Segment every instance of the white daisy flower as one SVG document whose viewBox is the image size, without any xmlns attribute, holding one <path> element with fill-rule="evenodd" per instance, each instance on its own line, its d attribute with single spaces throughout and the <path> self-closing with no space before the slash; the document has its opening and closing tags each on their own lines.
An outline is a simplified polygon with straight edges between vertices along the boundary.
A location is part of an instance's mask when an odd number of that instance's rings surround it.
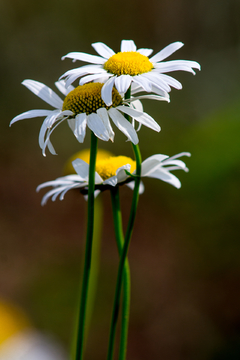
<svg viewBox="0 0 240 360">
<path fill-rule="evenodd" d="M 60 81 L 55 83 L 59 90 L 65 95 L 64 101 L 51 89 L 47 86 L 37 81 L 31 80 L 24 80 L 22 84 L 43 100 L 54 108 L 54 110 L 31 110 L 23 113 L 13 118 L 9 126 L 20 120 L 30 118 L 45 116 L 45 119 L 41 127 L 39 135 L 39 144 L 45 157 L 46 146 L 52 154 L 56 154 L 53 146 L 50 140 L 50 136 L 57 126 L 67 119 L 69 125 L 78 141 L 83 144 L 87 126 L 99 138 L 104 141 L 113 140 L 115 135 L 110 122 L 110 118 L 118 129 L 124 133 L 128 139 L 136 145 L 139 140 L 134 125 L 135 120 L 144 125 L 158 132 L 160 131 L 160 127 L 153 118 L 143 111 L 141 103 L 139 99 L 145 98 L 169 101 L 168 93 L 163 96 L 157 95 L 140 96 L 126 100 L 125 101 L 115 88 L 111 88 L 113 102 L 111 106 L 106 106 L 101 97 L 101 90 L 104 84 L 98 83 L 91 83 L 79 86 L 75 88 L 72 86 L 65 87 L 64 81 Z M 132 124 L 125 118 L 123 114 L 132 117 Z"/>
<path fill-rule="evenodd" d="M 134 187 L 134 179 L 136 164 L 131 158 L 124 156 L 114 156 L 104 155 L 97 158 L 96 162 L 95 183 L 95 196 L 97 196 L 100 192 L 108 189 L 113 186 L 127 184 L 132 190 Z M 51 186 L 53 189 L 49 191 L 43 196 L 41 204 L 45 205 L 49 198 L 52 198 L 52 202 L 56 200 L 59 195 L 59 200 L 63 200 L 64 196 L 69 190 L 79 188 L 84 195 L 87 195 L 88 189 L 88 185 L 89 163 L 79 158 L 77 158 L 71 163 L 77 174 L 73 174 L 58 178 L 56 180 L 43 183 L 37 187 L 37 191 L 43 188 Z M 188 170 L 184 162 L 177 159 L 182 156 L 190 156 L 189 152 L 184 152 L 171 157 L 160 154 L 153 155 L 142 162 L 141 177 L 147 177 L 156 178 L 172 185 L 177 188 L 181 188 L 181 184 L 178 178 L 169 171 L 181 169 L 187 172 Z M 141 182 L 140 193 L 144 192 L 144 187 Z M 85 160 L 89 161 L 89 154 L 87 159 L 85 155 Z"/>
<path fill-rule="evenodd" d="M 149 58 L 153 50 L 144 48 L 138 50 L 133 40 L 122 40 L 120 52 L 116 53 L 110 48 L 102 42 L 93 43 L 92 45 L 95 50 L 100 56 L 92 55 L 81 52 L 72 52 L 62 57 L 62 59 L 69 58 L 73 59 L 74 61 L 79 60 L 90 63 L 92 65 L 87 65 L 68 71 L 62 75 L 66 81 L 66 86 L 72 84 L 77 78 L 81 77 L 79 84 L 81 85 L 91 81 L 100 81 L 105 83 L 102 89 L 102 99 L 108 106 L 112 104 L 112 89 L 114 85 L 119 92 L 125 94 L 132 83 L 132 94 L 136 93 L 140 91 L 152 92 L 162 96 L 166 93 L 170 92 L 171 88 L 182 89 L 181 83 L 172 77 L 164 73 L 181 70 L 195 74 L 194 68 L 200 70 L 200 64 L 194 61 L 182 60 L 162 61 L 164 60 L 184 45 L 182 42 L 175 42 L 169 45 L 153 56 Z"/>
</svg>

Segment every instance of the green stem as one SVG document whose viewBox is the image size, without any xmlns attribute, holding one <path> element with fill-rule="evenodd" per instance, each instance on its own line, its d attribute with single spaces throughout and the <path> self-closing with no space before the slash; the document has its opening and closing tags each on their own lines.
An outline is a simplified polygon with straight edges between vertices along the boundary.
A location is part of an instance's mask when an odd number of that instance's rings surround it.
<svg viewBox="0 0 240 360">
<path fill-rule="evenodd" d="M 79 315 L 79 323 L 77 339 L 76 352 L 76 360 L 82 360 L 83 356 L 84 346 L 84 335 L 85 327 L 86 313 L 88 293 L 90 273 L 91 264 L 92 248 L 93 237 L 94 219 L 94 200 L 95 178 L 95 169 L 97 149 L 97 138 L 92 131 L 91 136 L 90 158 L 89 167 L 89 173 L 88 196 L 88 213 L 87 232 L 86 239 L 85 258 L 83 276 L 81 298 L 80 310 Z"/>
<path fill-rule="evenodd" d="M 130 272 L 128 260 L 126 260 L 124 265 L 123 282 L 123 291 L 122 314 L 122 319 L 120 340 L 119 357 L 120 359 L 124 359 L 126 356 L 127 341 L 128 331 L 129 315 L 130 309 L 130 289 L 131 285 Z M 119 256 L 121 256 L 122 249 L 124 244 L 124 237 L 122 229 L 122 219 L 120 206 L 119 191 L 119 187 L 117 186 L 112 188 L 111 193 L 112 204 L 113 214 L 115 233 L 116 237 Z M 114 340 L 112 339 L 109 341 L 111 342 Z"/>
<path fill-rule="evenodd" d="M 116 328 L 119 310 L 120 304 L 121 289 L 122 285 L 123 273 L 125 263 L 127 256 L 129 246 L 133 229 L 136 213 L 139 195 L 139 190 L 141 178 L 141 156 L 139 146 L 132 144 L 136 162 L 136 173 L 135 184 L 130 214 L 128 225 L 125 237 L 124 245 L 122 249 L 119 265 L 117 277 L 117 281 L 116 285 L 114 302 L 112 316 L 109 343 L 107 360 L 112 360 L 114 352 L 114 343 L 116 332 Z M 125 351 L 121 353 L 118 360 L 124 360 L 126 355 L 126 348 Z M 130 87 L 125 96 L 125 98 L 130 98 Z M 128 116 L 125 117 L 129 120 Z"/>
</svg>

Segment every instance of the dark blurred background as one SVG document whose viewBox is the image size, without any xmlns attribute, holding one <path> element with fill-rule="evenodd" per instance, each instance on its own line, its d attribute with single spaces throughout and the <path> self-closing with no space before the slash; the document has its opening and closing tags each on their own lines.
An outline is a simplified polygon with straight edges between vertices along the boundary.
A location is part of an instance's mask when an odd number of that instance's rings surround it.
<svg viewBox="0 0 240 360">
<path fill-rule="evenodd" d="M 83 146 L 77 142 L 66 124 L 62 124 L 53 134 L 51 139 L 59 156 L 48 155 L 44 158 L 38 145 L 38 133 L 43 119 L 39 118 L 21 121 L 9 128 L 9 122 L 15 116 L 27 110 L 51 108 L 20 84 L 25 79 L 35 79 L 54 89 L 54 83 L 65 71 L 82 63 L 73 65 L 70 60 L 61 61 L 61 57 L 72 50 L 96 54 L 90 44 L 100 40 L 119 52 L 121 39 L 133 39 L 138 47 L 154 48 L 154 54 L 173 41 L 181 41 L 186 45 L 170 58 L 196 60 L 202 65 L 202 71 L 193 76 L 187 72 L 172 74 L 184 84 L 182 91 L 172 90 L 170 104 L 144 101 L 144 109 L 151 114 L 162 127 L 162 132 L 158 134 L 144 127 L 139 131 L 140 145 L 143 159 L 155 153 L 173 155 L 182 151 L 189 151 L 193 156 L 185 160 L 190 170 L 188 174 L 177 172 L 183 187 L 179 190 L 153 179 L 144 180 L 145 192 L 140 198 L 137 218 L 129 253 L 132 278 L 132 295 L 128 353 L 128 359 L 137 360 L 156 358 L 163 360 L 240 359 L 240 241 L 239 237 L 240 189 L 240 148 L 239 144 L 240 128 L 240 4 L 239 0 L 171 0 L 90 1 L 35 0 L 0 0 L 1 90 L 1 132 L 1 175 L 0 179 L 1 215 L 0 296 L 20 305 L 28 314 L 37 328 L 56 337 L 68 350 L 71 346 L 79 291 L 85 237 L 86 203 L 79 193 L 74 191 L 67 194 L 64 201 L 49 202 L 44 208 L 39 204 L 44 191 L 38 194 L 34 191 L 38 184 L 60 176 L 65 162 L 73 153 L 89 146 L 89 133 Z M 101 195 L 104 211 L 100 272 L 95 305 L 85 359 L 105 359 L 118 258 L 112 225 L 110 195 L 106 192 Z M 132 155 L 131 146 L 117 130 L 114 144 L 99 142 L 99 146 L 116 154 Z M 121 188 L 121 197 L 124 226 L 127 222 L 132 194 L 129 189 Z"/>
</svg>

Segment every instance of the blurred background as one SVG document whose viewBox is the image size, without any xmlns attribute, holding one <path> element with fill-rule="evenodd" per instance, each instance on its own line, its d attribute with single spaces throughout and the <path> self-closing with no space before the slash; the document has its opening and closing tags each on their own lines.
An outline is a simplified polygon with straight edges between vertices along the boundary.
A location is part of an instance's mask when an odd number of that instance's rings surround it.
<svg viewBox="0 0 240 360">
<path fill-rule="evenodd" d="M 171 104 L 145 101 L 144 108 L 163 128 L 159 134 L 143 127 L 139 133 L 140 143 L 143 159 L 155 153 L 173 155 L 182 151 L 191 151 L 192 158 L 185 158 L 190 173 L 177 173 L 182 183 L 180 190 L 153 179 L 144 180 L 145 192 L 140 198 L 137 217 L 129 253 L 132 281 L 132 295 L 128 353 L 128 359 L 137 360 L 156 358 L 163 360 L 240 359 L 240 241 L 239 237 L 240 191 L 240 148 L 239 144 L 240 124 L 240 4 L 239 0 L 170 0 L 124 0 L 120 2 L 96 0 L 81 1 L 43 0 L 0 0 L 1 101 L 0 144 L 1 148 L 0 207 L 1 252 L 0 257 L 0 297 L 21 307 L 28 315 L 37 330 L 55 338 L 67 352 L 71 350 L 79 293 L 85 237 L 86 203 L 78 192 L 69 192 L 63 201 L 50 202 L 43 208 L 40 204 L 43 192 L 35 193 L 37 185 L 60 176 L 66 160 L 75 152 L 89 146 L 89 132 L 84 145 L 78 143 L 65 123 L 53 133 L 52 141 L 59 156 L 48 155 L 44 158 L 38 145 L 38 133 L 43 119 L 39 118 L 21 121 L 9 128 L 9 123 L 14 116 L 31 109 L 47 109 L 46 104 L 20 84 L 25 79 L 33 79 L 44 83 L 55 90 L 54 83 L 65 71 L 82 63 L 72 64 L 70 60 L 61 61 L 61 57 L 71 51 L 80 51 L 95 54 L 90 44 L 101 40 L 117 52 L 122 39 L 133 39 L 138 47 L 154 48 L 154 54 L 173 41 L 181 41 L 186 45 L 168 59 L 194 59 L 202 65 L 202 71 L 193 76 L 188 73 L 171 74 L 184 84 L 181 91 L 171 90 Z M 101 250 L 101 260 L 96 299 L 86 351 L 86 359 L 105 359 L 106 355 L 118 257 L 114 236 L 109 192 L 100 195 L 104 211 Z M 132 155 L 131 146 L 117 130 L 114 144 L 99 142 L 99 146 L 116 154 Z M 127 222 L 132 195 L 131 190 L 123 187 L 121 193 L 124 227 Z"/>
</svg>

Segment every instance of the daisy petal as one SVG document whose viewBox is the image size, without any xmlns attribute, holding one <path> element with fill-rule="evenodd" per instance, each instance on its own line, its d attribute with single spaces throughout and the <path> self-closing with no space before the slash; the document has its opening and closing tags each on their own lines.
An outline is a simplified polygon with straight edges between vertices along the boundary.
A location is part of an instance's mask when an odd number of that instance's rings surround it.
<svg viewBox="0 0 240 360">
<path fill-rule="evenodd" d="M 115 79 L 115 77 L 111 77 L 103 86 L 101 90 L 101 95 L 103 100 L 107 106 L 110 106 L 112 103 L 112 90 L 114 85 Z"/>
<path fill-rule="evenodd" d="M 155 63 L 163 60 L 172 54 L 179 49 L 184 45 L 182 42 L 175 42 L 171 44 L 170 44 L 164 48 L 159 52 L 153 56 L 153 57 L 149 59 L 152 63 Z"/>
<path fill-rule="evenodd" d="M 11 120 L 10 125 L 10 126 L 14 123 L 20 120 L 31 118 L 45 116 L 51 115 L 53 111 L 51 110 L 30 110 L 28 111 L 18 115 Z"/>
<path fill-rule="evenodd" d="M 134 76 L 133 81 L 134 82 L 141 86 L 142 90 L 141 88 L 141 90 L 138 91 L 143 91 L 142 89 L 143 89 L 147 92 L 151 92 L 152 90 L 152 86 L 151 81 L 148 80 L 148 78 L 146 78 L 141 75 L 136 75 L 138 76 Z"/>
<path fill-rule="evenodd" d="M 25 86 L 36 95 L 46 102 L 47 103 L 55 108 L 60 109 L 61 109 L 63 104 L 63 100 L 51 89 L 47 86 L 37 81 L 31 80 L 25 80 L 21 83 Z"/>
<path fill-rule="evenodd" d="M 153 51 L 152 49 L 142 48 L 140 49 L 138 49 L 137 52 L 143 55 L 148 57 L 149 56 L 150 56 Z"/>
<path fill-rule="evenodd" d="M 109 136 L 108 132 L 101 119 L 96 113 L 92 113 L 88 115 L 87 120 L 87 124 L 91 131 L 92 130 L 96 136 L 104 141 L 108 141 L 109 140 Z"/>
<path fill-rule="evenodd" d="M 101 108 L 97 110 L 97 114 L 100 118 L 101 120 L 108 132 L 109 137 L 112 142 L 114 141 L 114 138 L 115 134 L 110 123 L 108 113 L 106 109 L 107 108 Z"/>
<path fill-rule="evenodd" d="M 109 47 L 105 44 L 101 42 L 96 42 L 98 43 L 93 43 L 92 46 L 99 55 L 106 59 L 108 59 L 113 55 L 116 53 Z"/>
<path fill-rule="evenodd" d="M 62 60 L 66 59 L 64 58 L 69 58 L 74 60 L 78 60 L 91 63 L 94 64 L 103 64 L 107 61 L 105 59 L 99 56 L 87 54 L 82 52 L 72 52 L 62 57 Z"/>
<path fill-rule="evenodd" d="M 184 60 L 171 60 L 173 61 L 168 61 L 155 64 L 155 67 L 158 71 L 166 73 L 166 72 L 179 71 L 183 71 L 190 72 L 194 74 L 195 74 L 195 71 L 191 68 L 197 68 L 195 69 L 201 70 L 201 68 L 200 64 L 194 61 Z"/>
<path fill-rule="evenodd" d="M 71 92 L 74 88 L 74 87 L 70 85 L 70 86 L 66 88 L 66 84 L 64 80 L 60 80 L 56 82 L 55 83 L 55 84 L 58 89 L 63 95 L 67 96 L 69 92 Z"/>
<path fill-rule="evenodd" d="M 149 177 L 154 178 L 156 178 L 163 181 L 168 183 L 172 185 L 177 188 L 179 188 L 181 187 L 181 183 L 177 177 L 166 170 L 162 168 L 161 169 L 157 169 L 156 171 L 151 173 L 151 175 L 149 175 Z"/>
<path fill-rule="evenodd" d="M 103 75 L 98 73 L 99 74 L 93 74 L 82 77 L 80 81 L 79 80 L 79 85 L 83 85 L 88 82 L 99 80 L 101 78 L 102 80 Z M 109 76 L 107 73 L 105 78 L 108 79 L 109 77 Z"/>
<path fill-rule="evenodd" d="M 117 109 L 132 117 L 138 121 L 142 124 L 158 132 L 162 129 L 160 127 L 158 124 L 152 117 L 147 114 L 128 107 L 122 106 L 118 106 Z"/>
<path fill-rule="evenodd" d="M 80 181 L 88 181 L 89 171 L 89 164 L 84 161 L 83 160 L 78 158 L 72 162 L 72 164 L 76 172 L 79 176 L 80 177 Z"/>
<path fill-rule="evenodd" d="M 84 141 L 85 136 L 86 132 L 87 121 L 87 117 L 86 113 L 82 113 L 77 115 L 76 115 L 75 119 L 76 119 L 75 123 L 74 134 L 77 139 L 80 143 L 83 143 Z"/>
<path fill-rule="evenodd" d="M 134 191 L 135 183 L 133 180 L 132 182 L 126 183 L 126 187 L 127 185 L 132 191 L 133 189 Z M 140 183 L 139 194 L 142 194 L 144 191 L 144 183 L 143 185 L 142 180 Z"/>
<path fill-rule="evenodd" d="M 136 145 L 138 142 L 139 141 L 138 138 L 137 134 L 131 123 L 126 120 L 124 116 L 116 109 L 115 108 L 111 108 L 107 111 L 115 125 L 119 128 L 118 129 L 126 135 L 128 139 Z"/>
<path fill-rule="evenodd" d="M 121 93 L 125 94 L 131 84 L 132 78 L 132 76 L 128 75 L 122 75 L 117 77 L 116 77 L 115 81 L 115 85 L 119 93 Z"/>
<path fill-rule="evenodd" d="M 130 40 L 122 40 L 121 45 L 121 52 L 125 52 L 136 51 L 136 49 L 137 49 L 135 44 L 134 41 Z"/>
</svg>

